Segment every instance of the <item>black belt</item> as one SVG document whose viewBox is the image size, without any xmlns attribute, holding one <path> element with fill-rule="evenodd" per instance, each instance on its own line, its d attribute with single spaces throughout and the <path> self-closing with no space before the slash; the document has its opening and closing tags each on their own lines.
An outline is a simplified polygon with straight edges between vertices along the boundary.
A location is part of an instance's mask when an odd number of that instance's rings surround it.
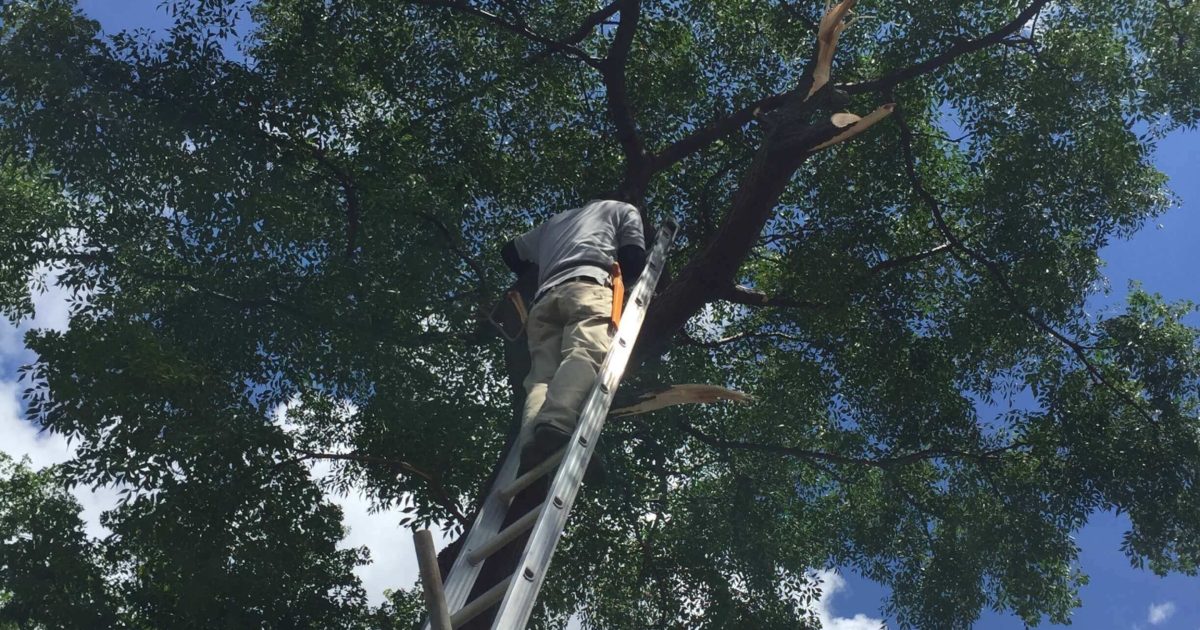
<svg viewBox="0 0 1200 630">
<path fill-rule="evenodd" d="M 584 282 L 604 286 L 603 282 L 591 276 L 574 276 L 563 281 L 555 286 L 575 282 Z"/>
</svg>

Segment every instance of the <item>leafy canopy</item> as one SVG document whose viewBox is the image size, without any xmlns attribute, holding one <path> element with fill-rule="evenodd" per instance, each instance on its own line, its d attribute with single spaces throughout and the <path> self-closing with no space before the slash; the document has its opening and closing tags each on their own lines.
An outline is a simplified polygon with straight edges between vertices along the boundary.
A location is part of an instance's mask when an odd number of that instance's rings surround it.
<svg viewBox="0 0 1200 630">
<path fill-rule="evenodd" d="M 578 609 L 589 627 L 793 628 L 812 623 L 813 568 L 846 565 L 891 587 L 886 613 L 903 627 L 965 627 L 987 606 L 1033 623 L 1067 621 L 1083 582 L 1071 534 L 1100 510 L 1121 510 L 1132 523 L 1123 548 L 1135 564 L 1195 575 L 1200 561 L 1200 433 L 1196 331 L 1183 321 L 1194 308 L 1135 291 L 1125 312 L 1096 319 L 1083 311 L 1085 298 L 1103 288 L 1099 250 L 1169 207 L 1165 178 L 1151 164 L 1155 139 L 1200 119 L 1200 4 L 1175 0 L 863 2 L 836 44 L 829 85 L 814 82 L 818 3 L 382 0 L 174 0 L 171 30 L 105 35 L 67 0 L 0 0 L 0 311 L 13 320 L 30 315 L 29 282 L 52 277 L 73 296 L 70 330 L 31 332 L 28 407 L 32 420 L 80 445 L 62 480 L 4 463 L 3 550 L 0 619 L 25 626 L 220 627 L 405 625 L 419 612 L 414 592 L 397 591 L 384 607 L 370 610 L 352 568 L 368 560 L 361 550 L 335 548 L 344 530 L 323 489 L 364 491 L 380 506 L 405 506 L 409 525 L 442 523 L 459 532 L 499 455 L 520 395 L 520 351 L 488 336 L 477 315 L 509 280 L 496 254 L 501 243 L 544 217 L 595 195 L 617 195 L 641 207 L 650 225 L 674 216 L 684 232 L 642 338 L 642 364 L 624 387 L 704 381 L 741 388 L 757 398 L 752 406 L 671 409 L 609 426 L 611 481 L 584 493 L 546 585 L 538 624 L 554 626 Z M 59 483 L 120 484 L 130 495 L 104 517 L 112 537 L 89 541 Z M 854 138 L 823 148 L 843 130 L 834 112 L 887 116 Z M 58 591 L 41 591 L 32 558 L 46 558 Z M 314 481 L 309 465 L 330 460 L 334 476 Z"/>
</svg>

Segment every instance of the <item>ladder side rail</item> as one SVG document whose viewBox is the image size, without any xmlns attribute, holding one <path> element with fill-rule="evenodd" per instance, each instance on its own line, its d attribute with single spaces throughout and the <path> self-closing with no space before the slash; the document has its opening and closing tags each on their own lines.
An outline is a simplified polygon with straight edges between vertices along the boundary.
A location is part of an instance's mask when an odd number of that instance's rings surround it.
<svg viewBox="0 0 1200 630">
<path fill-rule="evenodd" d="M 536 603 L 536 598 L 575 499 L 582 484 L 584 472 L 602 430 L 617 387 L 628 363 L 655 288 L 664 266 L 667 253 L 678 229 L 676 223 L 669 220 L 662 225 L 643 272 L 630 296 L 630 304 L 622 316 L 618 330 L 595 383 L 581 411 L 580 418 L 563 461 L 555 475 L 542 509 L 519 561 L 509 589 L 501 603 L 492 626 L 493 630 L 511 630 L 525 627 Z"/>
<path fill-rule="evenodd" d="M 452 615 L 460 611 L 466 603 L 472 589 L 484 563 L 472 564 L 469 558 L 471 551 L 482 546 L 499 532 L 507 513 L 510 500 L 494 490 L 509 484 L 516 479 L 519 466 L 520 441 L 518 437 L 518 442 L 511 448 L 493 485 L 487 492 L 486 499 L 461 548 L 448 574 L 444 587 L 447 606 Z M 422 630 L 431 630 L 429 618 L 422 624 Z"/>
</svg>

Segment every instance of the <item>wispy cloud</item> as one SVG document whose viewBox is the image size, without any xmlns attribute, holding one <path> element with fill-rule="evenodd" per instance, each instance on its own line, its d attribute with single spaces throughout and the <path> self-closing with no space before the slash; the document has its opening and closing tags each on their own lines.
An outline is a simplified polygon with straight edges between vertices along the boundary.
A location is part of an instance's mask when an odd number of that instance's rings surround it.
<svg viewBox="0 0 1200 630">
<path fill-rule="evenodd" d="M 1160 604 L 1150 604 L 1148 611 L 1147 622 L 1152 625 L 1158 625 L 1169 619 L 1176 612 L 1176 605 L 1172 602 L 1168 601 Z"/>
</svg>

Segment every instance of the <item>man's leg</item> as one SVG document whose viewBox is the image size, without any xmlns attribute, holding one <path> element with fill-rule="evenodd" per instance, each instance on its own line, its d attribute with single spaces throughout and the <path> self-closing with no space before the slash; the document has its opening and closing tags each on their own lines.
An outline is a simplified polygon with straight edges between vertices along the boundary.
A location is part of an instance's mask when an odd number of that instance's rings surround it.
<svg viewBox="0 0 1200 630">
<path fill-rule="evenodd" d="M 562 326 L 555 316 L 556 310 L 553 297 L 548 295 L 538 302 L 529 313 L 526 329 L 527 342 L 531 358 L 531 368 L 524 382 L 526 396 L 522 418 L 522 428 L 527 429 L 529 424 L 541 409 L 545 400 L 548 387 L 555 374 L 561 360 Z"/>
<path fill-rule="evenodd" d="M 574 430 L 580 410 L 593 384 L 611 342 L 609 326 L 612 302 L 611 288 L 577 282 L 558 288 L 559 309 L 567 322 L 561 333 L 560 363 L 546 390 L 543 404 L 534 421 L 539 424 L 548 423 L 569 433 Z"/>
</svg>

